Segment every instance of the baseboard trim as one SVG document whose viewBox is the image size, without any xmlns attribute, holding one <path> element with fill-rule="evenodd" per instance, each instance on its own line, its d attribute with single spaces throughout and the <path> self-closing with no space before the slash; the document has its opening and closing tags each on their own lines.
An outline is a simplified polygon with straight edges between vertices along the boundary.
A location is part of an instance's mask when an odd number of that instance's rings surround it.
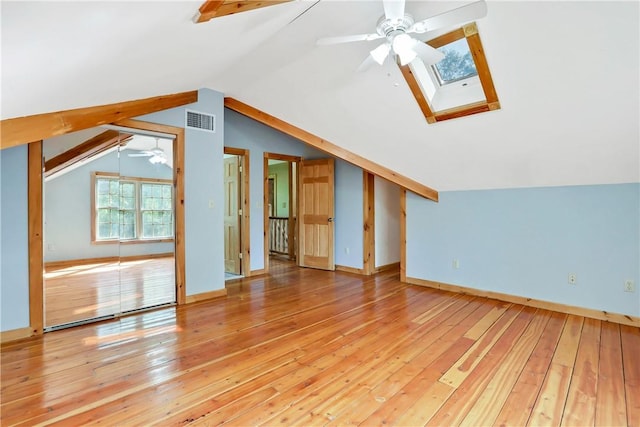
<svg viewBox="0 0 640 427">
<path fill-rule="evenodd" d="M 246 277 L 252 277 L 266 274 L 265 269 L 259 269 L 257 270 L 251 270 L 248 276 Z"/>
<path fill-rule="evenodd" d="M 227 295 L 227 288 L 223 289 L 207 292 L 191 295 L 186 296 L 186 304 L 187 304 L 209 300 L 224 297 Z"/>
<path fill-rule="evenodd" d="M 470 295 L 489 298 L 522 305 L 591 318 L 599 320 L 607 321 L 635 327 L 640 327 L 640 317 L 586 308 L 525 297 L 502 293 L 471 288 L 462 286 L 427 280 L 409 277 L 405 281 L 410 284 Z"/>
<path fill-rule="evenodd" d="M 92 258 L 46 262 L 44 265 L 44 269 L 59 268 L 81 265 L 100 263 L 106 263 L 136 261 L 138 260 L 171 257 L 175 256 L 173 252 L 166 253 L 148 254 L 126 256 L 119 256 Z"/>
<path fill-rule="evenodd" d="M 8 342 L 15 341 L 33 336 L 32 330 L 29 326 L 24 328 L 22 328 L 5 331 L 0 332 L 0 343 L 4 344 Z"/>
<path fill-rule="evenodd" d="M 394 262 L 396 263 L 392 263 L 376 267 L 374 271 L 375 273 L 379 273 L 392 270 L 396 270 L 399 271 L 400 269 L 400 262 Z"/>
<path fill-rule="evenodd" d="M 340 265 L 335 265 L 335 270 L 338 271 L 356 274 L 362 275 L 366 274 L 365 273 L 364 269 L 359 269 L 357 268 Z"/>
</svg>

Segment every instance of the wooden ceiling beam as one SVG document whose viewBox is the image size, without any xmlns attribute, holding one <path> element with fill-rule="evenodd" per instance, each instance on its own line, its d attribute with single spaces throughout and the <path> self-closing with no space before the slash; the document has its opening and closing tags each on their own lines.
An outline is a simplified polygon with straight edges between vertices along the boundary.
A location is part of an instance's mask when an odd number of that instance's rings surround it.
<svg viewBox="0 0 640 427">
<path fill-rule="evenodd" d="M 319 150 L 348 162 L 362 169 L 387 180 L 428 199 L 438 202 L 438 192 L 431 188 L 360 156 L 308 132 L 284 121 L 246 104 L 233 98 L 225 98 L 224 103 L 227 108 L 253 119 L 268 126 L 293 137 Z"/>
<path fill-rule="evenodd" d="M 198 97 L 197 91 L 185 92 L 105 105 L 61 111 L 3 120 L 0 123 L 1 149 L 7 148 L 49 138 L 55 136 L 60 135 L 151 113 L 196 102 Z"/>
<path fill-rule="evenodd" d="M 44 166 L 45 178 L 76 163 L 98 154 L 112 147 L 119 145 L 131 138 L 132 134 L 123 133 L 113 130 L 107 130 L 60 154 L 46 161 Z"/>
<path fill-rule="evenodd" d="M 196 23 L 201 23 L 206 22 L 214 18 L 243 12 L 287 2 L 292 1 L 293 0 L 208 0 L 199 7 L 199 14 L 196 19 Z"/>
</svg>

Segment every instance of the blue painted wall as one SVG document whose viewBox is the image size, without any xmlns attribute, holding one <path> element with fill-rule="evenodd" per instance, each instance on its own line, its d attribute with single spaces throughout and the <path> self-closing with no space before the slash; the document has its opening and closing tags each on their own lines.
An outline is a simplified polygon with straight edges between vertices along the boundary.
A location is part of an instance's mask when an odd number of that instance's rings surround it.
<svg viewBox="0 0 640 427">
<path fill-rule="evenodd" d="M 29 301 L 28 228 L 27 167 L 28 149 L 26 145 L 0 150 L 0 289 L 0 331 L 29 327 Z"/>
<path fill-rule="evenodd" d="M 336 265 L 345 266 L 359 269 L 363 268 L 363 173 L 362 169 L 340 160 L 335 160 L 335 227 L 334 231 L 335 237 L 334 243 L 335 249 L 334 256 Z"/>
<path fill-rule="evenodd" d="M 259 270 L 264 268 L 263 201 L 263 161 L 265 152 L 297 156 L 307 159 L 327 158 L 327 154 L 311 147 L 292 137 L 226 108 L 224 121 L 225 133 L 224 146 L 250 150 L 250 226 L 251 270 Z M 362 170 L 342 161 L 336 161 L 335 182 L 336 193 L 335 212 L 336 221 L 335 263 L 358 268 L 362 268 Z M 340 249 L 338 241 L 339 229 L 347 230 L 349 234 L 343 235 L 340 244 L 349 244 L 351 254 L 347 260 L 343 256 L 345 251 Z M 353 199 L 343 200 L 341 196 L 345 190 Z M 360 192 L 356 196 L 352 189 L 354 185 L 360 187 Z M 359 240 L 348 241 L 344 239 L 357 238 L 358 229 L 360 233 Z"/>
<path fill-rule="evenodd" d="M 431 202 L 409 193 L 407 199 L 407 276 L 594 309 L 636 316 L 640 315 L 640 296 L 638 289 L 640 274 L 640 184 L 556 187 L 476 191 L 440 192 L 440 203 Z M 636 293 L 623 292 L 623 283 L 630 278 L 636 283 Z M 568 285 L 568 273 L 577 274 L 577 286 Z M 453 259 L 459 260 L 459 268 L 453 268 Z"/>
<path fill-rule="evenodd" d="M 198 93 L 198 101 L 183 107 L 179 107 L 139 117 L 140 120 L 184 128 L 186 109 L 216 115 L 216 134 L 195 129 L 185 129 L 185 169 L 184 173 L 185 189 L 185 269 L 186 295 L 192 295 L 224 288 L 223 219 L 223 181 L 224 101 L 222 93 L 208 89 L 200 89 Z"/>
</svg>

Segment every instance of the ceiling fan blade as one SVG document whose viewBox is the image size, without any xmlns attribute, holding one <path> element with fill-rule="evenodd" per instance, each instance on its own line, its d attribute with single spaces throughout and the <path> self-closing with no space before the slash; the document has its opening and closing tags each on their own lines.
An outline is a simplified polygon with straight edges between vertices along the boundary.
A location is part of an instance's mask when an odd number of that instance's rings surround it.
<svg viewBox="0 0 640 427">
<path fill-rule="evenodd" d="M 373 66 L 376 62 L 373 58 L 371 54 L 365 58 L 365 59 L 359 66 L 356 71 L 359 73 L 367 70 Z"/>
<path fill-rule="evenodd" d="M 400 20 L 404 18 L 405 12 L 405 0 L 383 0 L 383 4 L 385 13 L 385 18 L 393 20 Z"/>
<path fill-rule="evenodd" d="M 481 0 L 428 18 L 415 23 L 409 28 L 408 33 L 423 33 L 441 28 L 444 28 L 461 24 L 482 18 L 487 15 L 487 6 L 485 0 Z"/>
<path fill-rule="evenodd" d="M 436 63 L 440 61 L 444 58 L 444 54 L 442 52 L 423 42 L 417 40 L 413 48 L 413 49 L 426 65 L 431 65 Z"/>
<path fill-rule="evenodd" d="M 128 154 L 128 157 L 150 157 L 154 155 L 155 154 L 149 153 L 131 153 L 133 154 Z"/>
<path fill-rule="evenodd" d="M 391 43 L 383 43 L 376 48 L 372 50 L 365 60 L 361 63 L 356 72 L 361 72 L 365 71 L 375 64 L 383 65 L 389 56 L 391 49 Z"/>
<path fill-rule="evenodd" d="M 336 44 L 353 42 L 362 41 L 371 41 L 385 37 L 378 34 L 361 34 L 359 35 L 340 36 L 332 37 L 328 37 L 322 38 L 317 40 L 316 45 L 331 45 Z"/>
</svg>

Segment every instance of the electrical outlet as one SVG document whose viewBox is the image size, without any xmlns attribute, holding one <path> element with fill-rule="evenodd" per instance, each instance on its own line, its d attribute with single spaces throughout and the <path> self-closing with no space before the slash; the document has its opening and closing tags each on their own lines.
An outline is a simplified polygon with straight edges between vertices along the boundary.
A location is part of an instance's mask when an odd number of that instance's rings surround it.
<svg viewBox="0 0 640 427">
<path fill-rule="evenodd" d="M 345 254 L 350 254 L 350 249 L 349 247 L 346 247 L 344 248 Z"/>
<path fill-rule="evenodd" d="M 633 280 L 627 279 L 629 280 L 625 280 L 624 285 L 624 291 L 627 292 L 635 292 L 635 284 Z"/>
<path fill-rule="evenodd" d="M 569 273 L 568 278 L 568 284 L 572 285 L 576 285 L 577 283 L 577 275 L 574 273 Z"/>
<path fill-rule="evenodd" d="M 455 269 L 458 269 L 460 266 L 459 260 L 458 259 L 454 259 L 452 263 L 452 267 Z"/>
</svg>

